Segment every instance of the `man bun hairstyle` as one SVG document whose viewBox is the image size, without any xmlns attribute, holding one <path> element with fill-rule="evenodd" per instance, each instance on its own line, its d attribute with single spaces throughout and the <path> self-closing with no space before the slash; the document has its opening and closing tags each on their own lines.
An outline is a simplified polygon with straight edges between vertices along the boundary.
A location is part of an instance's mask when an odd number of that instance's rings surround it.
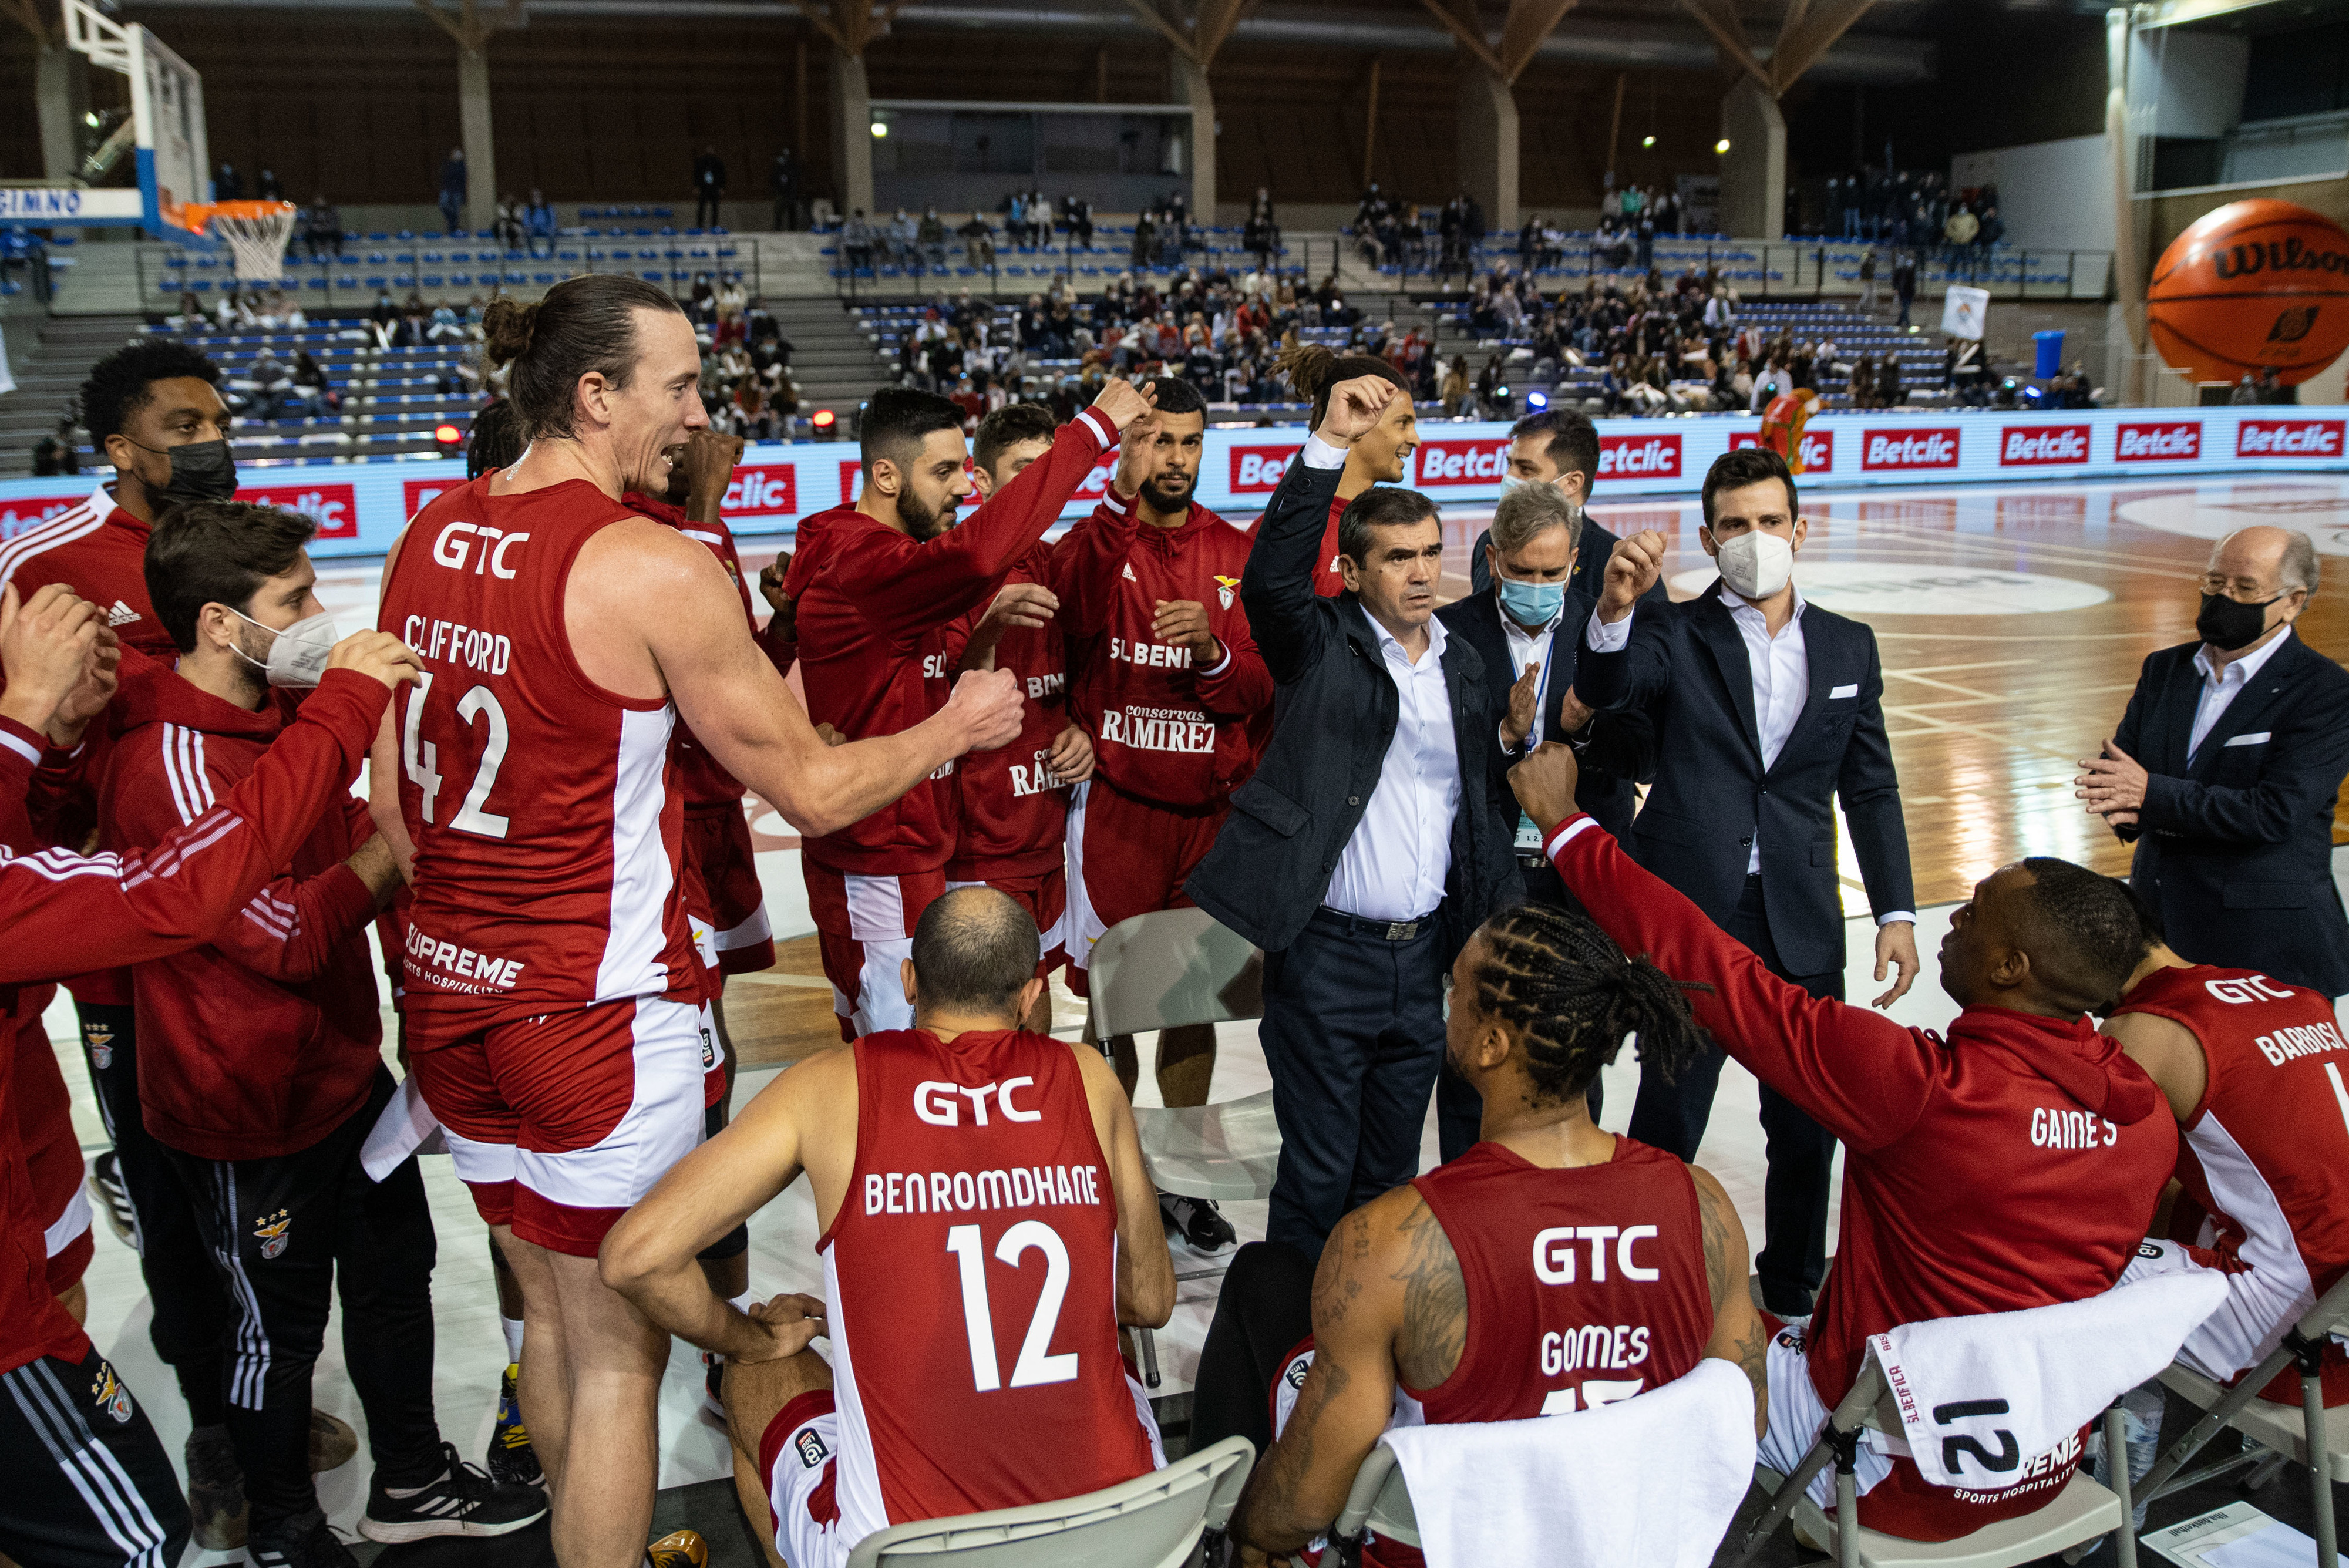
<svg viewBox="0 0 2349 1568">
<path fill-rule="evenodd" d="M 1379 376 L 1408 393 L 1411 386 L 1401 371 L 1382 358 L 1361 355 L 1340 355 L 1321 344 L 1301 344 L 1283 349 L 1276 358 L 1275 370 L 1286 378 L 1297 397 L 1311 404 L 1307 426 L 1317 429 L 1326 415 L 1330 390 L 1340 382 L 1368 375 Z"/>
<path fill-rule="evenodd" d="M 1598 476 L 1600 462 L 1600 445 L 1596 427 L 1588 417 L 1578 410 L 1555 407 L 1522 419 L 1511 430 L 1511 441 L 1531 437 L 1547 436 L 1545 452 L 1560 475 L 1577 472 L 1584 477 L 1584 493 L 1588 495 Z"/>
<path fill-rule="evenodd" d="M 1040 402 L 1009 403 L 987 415 L 980 422 L 973 441 L 973 462 L 977 468 L 991 475 L 1006 451 L 1039 438 L 1049 442 L 1056 437 L 1057 424 L 1049 407 Z"/>
<path fill-rule="evenodd" d="M 107 438 L 123 431 L 123 427 L 150 400 L 150 387 L 162 379 L 192 379 L 217 384 L 220 369 L 202 352 L 173 337 L 151 337 L 136 341 L 98 360 L 78 391 L 82 424 L 102 455 Z"/>
<path fill-rule="evenodd" d="M 1340 515 L 1339 552 L 1363 566 L 1374 541 L 1373 529 L 1380 526 L 1410 525 L 1441 515 L 1434 502 L 1420 492 L 1398 487 L 1377 486 L 1354 498 Z"/>
<path fill-rule="evenodd" d="M 1491 545 L 1503 556 L 1514 555 L 1552 526 L 1568 529 L 1570 545 L 1578 540 L 1578 517 L 1574 505 L 1552 484 L 1537 483 L 1519 485 L 1502 497 L 1495 510 L 1491 529 Z"/>
<path fill-rule="evenodd" d="M 1536 1096 L 1544 1103 L 1564 1103 L 1580 1096 L 1619 1053 L 1626 1035 L 1636 1035 L 1642 1068 L 1654 1068 L 1668 1082 L 1708 1048 L 1707 1037 L 1693 1019 L 1686 992 L 1713 992 L 1711 985 L 1675 981 L 1643 957 L 1630 958 L 1588 916 L 1550 904 L 1533 903 L 1504 908 L 1478 928 L 1485 948 L 1472 972 L 1477 1008 L 1518 1033 Z"/>
<path fill-rule="evenodd" d="M 2080 1012 L 2105 1012 L 2121 994 L 2128 977 L 2146 952 L 2145 929 L 2137 901 L 2117 880 L 2056 857 L 2031 857 L 2020 862 L 2033 885 L 2020 891 L 2021 931 L 2034 973 L 2058 1000 Z"/>
<path fill-rule="evenodd" d="M 889 387 L 877 389 L 869 400 L 861 422 L 860 449 L 863 471 L 869 477 L 875 461 L 887 460 L 904 468 L 909 465 L 928 435 L 939 431 L 962 429 L 963 411 L 943 396 L 909 388 Z"/>
<path fill-rule="evenodd" d="M 636 311 L 686 313 L 667 291 L 638 278 L 619 275 L 585 275 L 558 283 L 536 304 L 525 305 L 502 295 L 488 306 L 482 322 L 486 355 L 492 367 L 510 366 L 509 395 L 524 444 L 540 437 L 568 438 L 574 434 L 574 400 L 580 378 L 598 372 L 616 389 L 627 386 L 638 355 Z"/>
<path fill-rule="evenodd" d="M 1174 376 L 1161 376 L 1151 382 L 1156 392 L 1155 411 L 1161 414 L 1206 414 L 1206 403 L 1200 392 L 1191 382 Z"/>
<path fill-rule="evenodd" d="M 1789 518 L 1800 516 L 1795 481 L 1783 456 L 1767 447 L 1754 446 L 1733 450 L 1715 459 L 1707 472 L 1702 490 L 1702 511 L 1704 523 L 1710 527 L 1713 520 L 1715 494 L 1722 490 L 1741 488 L 1775 479 L 1785 485 Z"/>
<path fill-rule="evenodd" d="M 143 575 L 156 614 L 181 653 L 195 651 L 197 622 L 205 605 L 217 602 L 243 613 L 264 581 L 291 572 L 317 526 L 308 516 L 286 509 L 252 503 L 206 500 L 178 503 L 166 508 L 156 519 L 144 556 Z"/>
<path fill-rule="evenodd" d="M 983 885 L 953 889 L 930 902 L 919 919 L 910 945 L 919 1008 L 999 1015 L 1010 1013 L 1021 989 L 1035 975 L 1041 950 L 1035 921 L 1019 904 L 999 890 Z"/>
</svg>

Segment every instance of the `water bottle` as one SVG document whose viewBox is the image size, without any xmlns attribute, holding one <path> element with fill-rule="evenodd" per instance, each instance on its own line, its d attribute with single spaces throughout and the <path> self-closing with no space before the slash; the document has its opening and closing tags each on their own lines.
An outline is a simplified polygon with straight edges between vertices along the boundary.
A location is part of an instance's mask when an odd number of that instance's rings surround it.
<svg viewBox="0 0 2349 1568">
<path fill-rule="evenodd" d="M 2152 1381 L 2127 1391 L 2120 1401 L 2132 1492 L 2132 1533 L 2143 1531 L 2149 1501 L 2136 1491 L 2137 1485 L 2150 1472 L 2158 1458 L 2165 1401 L 2159 1382 Z M 2101 1420 L 2090 1433 L 2083 1469 L 2100 1484 L 2110 1484 Z M 2101 1538 L 2083 1553 L 2084 1560 L 2101 1550 L 2105 1538 Z"/>
</svg>

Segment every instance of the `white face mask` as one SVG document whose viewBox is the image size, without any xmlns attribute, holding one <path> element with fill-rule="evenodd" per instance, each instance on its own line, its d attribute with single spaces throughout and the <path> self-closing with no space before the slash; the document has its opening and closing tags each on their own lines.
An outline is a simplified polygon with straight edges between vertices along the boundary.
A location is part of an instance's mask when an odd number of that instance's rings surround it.
<svg viewBox="0 0 2349 1568">
<path fill-rule="evenodd" d="M 1786 538 L 1758 529 L 1752 529 L 1719 544 L 1717 563 L 1723 579 L 1733 590 L 1749 600 L 1767 599 L 1780 592 L 1790 582 L 1795 548 Z"/>
<path fill-rule="evenodd" d="M 329 656 L 338 638 L 334 617 L 327 611 L 301 619 L 282 629 L 267 628 L 241 612 L 231 611 L 250 623 L 273 633 L 274 639 L 265 663 L 258 663 L 271 687 L 314 688 L 320 684 Z M 254 663 L 239 648 L 238 655 Z"/>
</svg>

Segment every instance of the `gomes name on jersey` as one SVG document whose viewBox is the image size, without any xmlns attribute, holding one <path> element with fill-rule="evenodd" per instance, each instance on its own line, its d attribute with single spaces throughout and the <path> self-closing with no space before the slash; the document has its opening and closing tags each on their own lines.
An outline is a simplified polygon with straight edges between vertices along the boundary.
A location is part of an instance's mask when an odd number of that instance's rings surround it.
<svg viewBox="0 0 2349 1568">
<path fill-rule="evenodd" d="M 1102 715 L 1100 739 L 1142 750 L 1174 753 L 1210 753 L 1215 751 L 1216 725 L 1195 711 L 1127 707 L 1122 711 L 1109 710 Z"/>
</svg>

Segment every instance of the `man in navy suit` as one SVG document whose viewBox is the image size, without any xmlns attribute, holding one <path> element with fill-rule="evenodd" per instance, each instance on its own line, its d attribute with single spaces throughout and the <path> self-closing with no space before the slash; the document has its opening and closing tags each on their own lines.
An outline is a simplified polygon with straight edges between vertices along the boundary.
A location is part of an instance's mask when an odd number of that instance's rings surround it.
<svg viewBox="0 0 2349 1568">
<path fill-rule="evenodd" d="M 1919 971 L 1908 845 L 1881 709 L 1882 680 L 1874 635 L 1866 626 L 1806 603 L 1793 580 L 1794 560 L 1806 535 L 1793 476 L 1775 452 L 1747 447 L 1715 461 L 1703 483 L 1702 544 L 1722 573 L 1692 600 L 1656 608 L 1638 601 L 1660 576 L 1666 540 L 1651 531 L 1617 544 L 1578 662 L 1576 694 L 1595 709 L 1640 708 L 1654 722 L 1658 758 L 1654 785 L 1626 841 L 1628 852 L 1763 960 L 1774 973 L 1817 996 L 1843 997 L 1845 945 L 1831 802 L 1839 794 L 1877 926 L 1875 978 L 1899 971 L 1879 1008 L 1905 994 Z M 1824 1272 L 1833 1137 L 1765 1085 L 1761 1088 L 1761 1119 L 1767 1137 L 1766 1244 L 1755 1262 L 1765 1309 L 1783 1319 L 1806 1318 Z M 1708 1118 L 1723 1057 L 1719 1050 L 1670 1084 L 1645 1074 L 1629 1129 L 1632 1137 L 1693 1160 Z"/>
<path fill-rule="evenodd" d="M 2331 867 L 2334 802 L 2349 762 L 2349 672 L 2295 637 L 2290 628 L 2318 586 L 2318 558 L 2307 534 L 2258 525 L 2220 540 L 2201 580 L 2196 640 L 2154 652 L 2146 660 L 2118 730 L 2076 781 L 2088 809 L 2136 846 L 2131 885 L 2159 909 L 2173 949 L 2197 963 L 2249 969 L 2337 997 L 2349 993 L 2349 925 Z"/>
</svg>

